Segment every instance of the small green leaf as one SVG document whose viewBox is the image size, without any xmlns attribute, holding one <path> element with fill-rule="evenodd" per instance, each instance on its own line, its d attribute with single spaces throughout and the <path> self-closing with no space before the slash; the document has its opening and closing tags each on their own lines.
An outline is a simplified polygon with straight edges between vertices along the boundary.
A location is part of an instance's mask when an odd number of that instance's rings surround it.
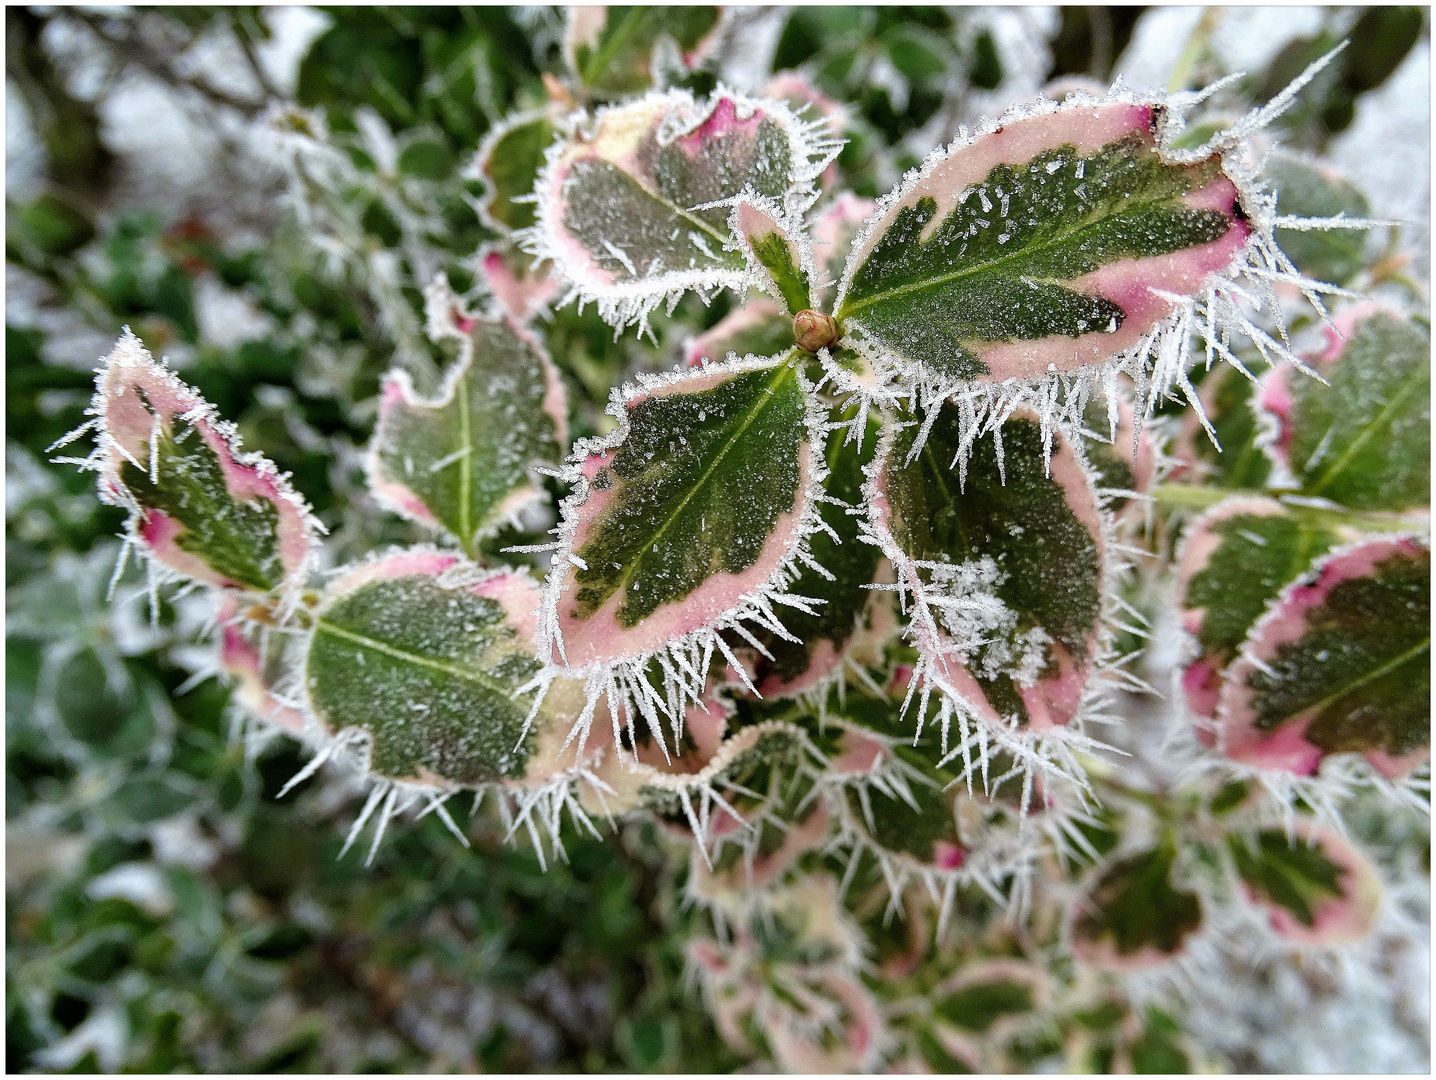
<svg viewBox="0 0 1436 1080">
<path fill-rule="evenodd" d="M 1330 348 L 1316 362 L 1329 387 L 1308 378 L 1280 376 L 1290 392 L 1290 407 L 1284 418 L 1281 445 L 1304 494 L 1323 497 L 1359 510 L 1399 510 L 1428 506 L 1430 499 L 1430 334 L 1424 326 L 1386 313 L 1356 310 L 1337 324 L 1346 342 L 1332 336 Z M 1280 409 L 1279 386 L 1266 399 Z"/>
<path fill-rule="evenodd" d="M 487 223 L 501 231 L 517 230 L 532 226 L 536 217 L 532 202 L 516 200 L 531 193 L 544 160 L 544 155 L 554 136 L 554 129 L 547 110 L 536 110 L 511 116 L 489 132 L 481 146 L 476 160 L 477 168 L 485 183 L 485 195 L 481 208 Z"/>
<path fill-rule="evenodd" d="M 1174 887 L 1170 878 L 1176 854 L 1175 845 L 1167 841 L 1157 847 L 1120 860 L 1103 872 L 1089 894 L 1073 924 L 1074 946 L 1081 956 L 1120 967 L 1143 966 L 1170 958 L 1181 950 L 1186 939 L 1200 928 L 1203 910 L 1198 895 Z"/>
<path fill-rule="evenodd" d="M 1219 155 L 1185 166 L 1164 161 L 1154 139 L 1155 107 L 1115 103 L 1094 108 L 1065 106 L 1055 113 L 1018 119 L 949 153 L 900 188 L 853 257 L 839 290 L 836 317 L 853 345 L 872 361 L 884 360 L 906 376 L 926 372 L 952 380 L 1033 377 L 1103 362 L 1121 353 L 1168 315 L 1172 304 L 1153 297 L 1147 285 L 1190 294 L 1227 265 L 1249 235 Z"/>
<path fill-rule="evenodd" d="M 557 463 L 566 434 L 567 408 L 562 383 L 538 340 L 509 321 L 459 317 L 455 333 L 462 350 L 438 394 L 430 400 L 416 395 L 405 371 L 391 372 L 382 387 L 379 418 L 369 460 L 372 488 L 386 505 L 407 517 L 447 529 L 471 555 L 477 541 L 541 493 L 531 472 L 536 465 Z"/>
</svg>

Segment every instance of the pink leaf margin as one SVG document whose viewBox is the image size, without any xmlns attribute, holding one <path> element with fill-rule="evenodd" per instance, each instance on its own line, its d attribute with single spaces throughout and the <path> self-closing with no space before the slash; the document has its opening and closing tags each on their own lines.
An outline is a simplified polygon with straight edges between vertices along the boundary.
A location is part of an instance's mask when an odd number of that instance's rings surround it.
<svg viewBox="0 0 1436 1080">
<path fill-rule="evenodd" d="M 156 419 L 145 409 L 136 391 L 144 392 L 162 423 L 171 429 L 178 418 L 190 422 L 219 460 L 227 491 L 239 501 L 267 500 L 278 510 L 277 547 L 286 578 L 276 590 L 292 601 L 317 563 L 318 535 L 324 531 L 304 500 L 263 454 L 243 451 L 235 424 L 221 419 L 196 390 L 181 382 L 163 362 L 156 362 L 137 336 L 127 327 L 97 370 L 97 389 L 87 413 L 94 418 L 71 436 L 93 427 L 96 432 L 96 449 L 90 458 L 75 462 L 98 473 L 98 491 L 102 502 L 130 510 L 127 531 L 131 544 L 148 554 L 156 563 L 178 575 L 224 589 L 244 590 L 174 542 L 185 527 L 161 511 L 143 508 L 121 480 L 121 465 L 126 461 L 147 472 L 151 467 L 147 449 Z"/>
<path fill-rule="evenodd" d="M 1306 612 L 1323 605 L 1333 589 L 1343 582 L 1371 575 L 1378 563 L 1394 555 L 1429 553 L 1429 540 L 1414 534 L 1370 538 L 1333 550 L 1314 563 L 1311 569 L 1283 590 L 1252 629 L 1238 659 L 1231 664 L 1223 680 L 1216 711 L 1217 750 L 1233 760 L 1260 768 L 1307 777 L 1315 775 L 1326 753 L 1303 737 L 1312 717 L 1308 713 L 1291 718 L 1269 733 L 1256 729 L 1252 690 L 1246 683 L 1251 673 L 1274 658 L 1281 646 L 1301 639 L 1307 633 Z M 1429 747 L 1398 759 L 1376 749 L 1361 754 L 1383 778 L 1390 780 L 1403 777 L 1430 757 Z"/>
<path fill-rule="evenodd" d="M 525 249 L 537 257 L 551 259 L 557 275 L 571 286 L 562 302 L 596 303 L 602 317 L 619 331 L 633 323 L 646 330 L 648 313 L 663 303 L 674 303 L 690 289 L 705 297 L 720 288 L 747 289 L 750 272 L 724 269 L 671 270 L 646 278 L 619 283 L 566 229 L 566 182 L 573 164 L 592 157 L 608 162 L 635 177 L 641 174 L 636 154 L 643 140 L 654 131 L 662 145 L 698 143 L 706 136 L 755 122 L 760 116 L 770 118 L 783 130 L 791 148 L 791 167 L 784 202 L 801 214 L 818 197 L 815 181 L 836 156 L 840 145 L 828 136 L 826 119 L 801 120 L 781 101 L 749 97 L 721 86 L 702 102 L 685 90 L 654 91 L 629 104 L 601 107 L 591 115 L 579 113 L 565 121 L 567 133 L 550 146 L 536 185 L 537 224 L 516 234 Z"/>
<path fill-rule="evenodd" d="M 1110 299 L 1126 312 L 1126 319 L 1113 334 L 1094 332 L 1074 338 L 1058 334 L 1033 342 L 991 342 L 976 348 L 976 354 L 991 370 L 976 381 L 994 385 L 1010 378 L 1030 379 L 1105 363 L 1132 349 L 1178 310 L 1175 295 L 1195 296 L 1212 277 L 1226 273 L 1246 253 L 1251 232 L 1236 182 L 1225 174 L 1183 197 L 1192 209 L 1216 209 L 1232 215 L 1232 224 L 1223 238 L 1185 251 L 1114 262 L 1068 283 L 1077 291 Z M 1160 150 L 1165 103 L 1118 95 L 1101 102 L 1076 93 L 1061 104 L 1046 101 L 1017 107 L 935 152 L 893 192 L 879 201 L 876 211 L 854 241 L 835 302 L 839 310 L 854 276 L 885 232 L 885 222 L 927 196 L 935 199 L 938 209 L 923 237 L 933 232 L 967 189 L 981 182 L 995 165 L 1022 165 L 1045 150 L 1073 143 L 1081 156 L 1135 132 Z M 864 335 L 860 316 L 844 328 L 849 341 L 876 369 L 885 366 L 891 359 Z"/>
</svg>

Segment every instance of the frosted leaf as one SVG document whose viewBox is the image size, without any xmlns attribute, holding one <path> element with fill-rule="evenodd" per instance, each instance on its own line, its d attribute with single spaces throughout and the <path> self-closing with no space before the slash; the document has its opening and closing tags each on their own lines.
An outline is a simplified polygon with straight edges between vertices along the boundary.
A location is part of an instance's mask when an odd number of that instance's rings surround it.
<svg viewBox="0 0 1436 1080">
<path fill-rule="evenodd" d="M 1170 314 L 1174 305 L 1150 290 L 1193 295 L 1237 256 L 1249 235 L 1232 181 L 1223 173 L 1221 155 L 1181 164 L 1164 160 L 1157 141 L 1159 107 L 1118 101 L 1099 105 L 1070 99 L 1068 104 L 1034 115 L 1019 116 L 934 158 L 887 200 L 855 246 L 839 290 L 835 314 L 858 349 L 907 373 L 927 370 L 953 378 L 994 382 L 1103 363 L 1131 347 Z"/>
<path fill-rule="evenodd" d="M 303 660 L 303 692 L 306 705 L 322 730 L 342 740 L 359 738 L 367 747 L 367 771 L 378 778 L 442 789 L 477 786 L 495 782 L 537 788 L 564 771 L 558 749 L 570 721 L 583 707 L 582 689 L 571 681 L 538 679 L 542 668 L 533 657 L 535 614 L 540 602 L 539 587 L 522 573 L 481 570 L 455 553 L 419 547 L 385 554 L 347 571 L 326 590 L 314 617 Z"/>
<path fill-rule="evenodd" d="M 1421 324 L 1371 304 L 1358 304 L 1340 313 L 1327 331 L 1328 348 L 1305 359 L 1328 385 L 1309 379 L 1291 379 L 1286 369 L 1275 369 L 1264 381 L 1261 404 L 1280 419 L 1280 431 L 1273 450 L 1294 476 L 1303 494 L 1328 499 L 1354 509 L 1392 511 L 1426 508 L 1430 501 L 1430 333 Z"/>
<path fill-rule="evenodd" d="M 62 458 L 97 473 L 100 500 L 131 512 L 126 527 L 130 544 L 173 573 L 224 588 L 260 593 L 280 592 L 290 599 L 308 581 L 320 529 L 305 503 L 265 456 L 242 451 L 234 424 L 221 420 L 197 392 L 177 379 L 163 363 L 157 363 L 127 328 L 97 372 L 97 391 L 87 412 L 93 419 L 56 445 L 63 445 L 93 428 L 97 449 L 86 459 Z"/>
<path fill-rule="evenodd" d="M 871 474 L 869 497 L 871 532 L 898 571 L 899 586 L 914 608 L 908 635 L 925 659 L 923 678 L 934 680 L 965 711 L 991 725 L 1048 729 L 1065 725 L 1077 717 L 1084 690 L 1102 651 L 1102 606 L 1106 584 L 1104 524 L 1085 465 L 1065 438 L 1057 437 L 1049 460 L 1037 418 L 1018 415 L 1002 426 L 1000 448 L 984 441 L 971 455 L 964 476 L 950 470 L 962 446 L 956 410 L 948 406 L 939 415 L 894 431 Z M 932 428 L 918 448 L 921 429 Z"/>
<path fill-rule="evenodd" d="M 877 399 L 904 397 L 926 411 L 951 398 L 961 406 L 961 423 L 974 435 L 993 432 L 1018 408 L 1036 410 L 1045 424 L 1077 424 L 1095 390 L 1115 399 L 1116 374 L 1130 374 L 1138 386 L 1137 415 L 1145 420 L 1159 401 L 1177 392 L 1197 401 L 1187 370 L 1200 359 L 1243 366 L 1229 344 L 1236 335 L 1246 336 L 1265 363 L 1304 366 L 1292 351 L 1276 290 L 1296 291 L 1325 319 L 1322 296 L 1343 290 L 1304 277 L 1275 241 L 1277 227 L 1297 227 L 1276 213 L 1276 196 L 1261 187 L 1251 134 L 1274 120 L 1329 58 L 1319 61 L 1270 103 L 1195 149 L 1178 149 L 1187 111 L 1208 92 L 1136 95 L 1117 89 L 1100 99 L 1076 92 L 1063 102 L 1018 106 L 936 152 L 885 199 L 855 241 L 833 311 L 843 333 L 827 369 L 837 386 Z M 1369 227 L 1373 222 L 1339 218 L 1301 220 L 1300 228 Z M 1274 331 L 1253 319 L 1259 310 L 1276 322 Z M 862 356 L 859 363 L 837 361 L 844 352 Z"/>
<path fill-rule="evenodd" d="M 1399 778 L 1428 758 L 1430 731 L 1430 561 L 1428 541 L 1417 537 L 1380 537 L 1333 550 L 1281 592 L 1252 630 L 1223 680 L 1217 705 L 1217 750 L 1240 762 L 1301 777 L 1313 775 L 1325 756 L 1349 752 L 1362 753 L 1380 775 Z"/>
<path fill-rule="evenodd" d="M 1182 953 L 1189 938 L 1202 927 L 1203 909 L 1200 897 L 1173 882 L 1176 845 L 1167 839 L 1158 846 L 1112 862 L 1099 872 L 1084 898 L 1072 907 L 1072 950 L 1080 958 L 1117 973 L 1136 971 L 1165 963 Z"/>
<path fill-rule="evenodd" d="M 1268 829 L 1249 836 L 1230 834 L 1226 843 L 1247 900 L 1266 909 L 1272 930 L 1282 937 L 1302 945 L 1335 945 L 1363 939 L 1373 930 L 1382 896 L 1381 885 L 1370 863 L 1350 844 L 1332 831 L 1314 826 L 1309 818 L 1300 818 L 1292 829 Z"/>
<path fill-rule="evenodd" d="M 660 712 L 677 724 L 685 702 L 700 700 L 713 658 L 735 660 L 719 632 L 751 633 L 747 625 L 783 632 L 774 607 L 814 608 L 811 600 L 791 593 L 791 587 L 811 558 L 809 539 L 821 525 L 817 507 L 827 469 L 822 455 L 814 452 L 827 418 L 794 360 L 783 357 L 737 361 L 641 380 L 614 392 L 609 411 L 621 425 L 610 437 L 578 442 L 563 476 L 577 488 L 563 503 L 558 548 L 546 587 L 538 654 L 556 668 L 587 680 L 592 701 L 604 695 L 615 710 L 640 711 L 661 744 L 666 740 L 656 727 Z M 585 715 L 574 734 L 586 736 L 589 720 Z"/>
<path fill-rule="evenodd" d="M 567 440 L 567 403 L 562 381 L 539 340 L 509 318 L 489 319 L 468 315 L 442 281 L 429 291 L 430 335 L 435 339 L 451 338 L 459 343 L 459 354 L 438 393 L 431 399 L 416 394 L 406 371 L 391 371 L 382 384 L 378 422 L 367 460 L 371 489 L 383 504 L 408 518 L 446 530 L 471 554 L 479 541 L 543 494 L 533 475 L 534 466 L 556 463 Z"/>
<path fill-rule="evenodd" d="M 575 122 L 571 132 L 551 146 L 536 189 L 538 222 L 522 236 L 527 251 L 552 261 L 579 303 L 596 302 L 602 316 L 619 330 L 634 322 L 645 328 L 648 312 L 692 289 L 705 296 L 720 288 L 747 289 L 751 276 L 741 251 L 729 249 L 728 210 L 721 204 L 747 191 L 774 201 L 789 214 L 802 214 L 817 195 L 812 183 L 838 149 L 824 138 L 822 123 L 798 120 L 782 103 L 752 99 L 721 88 L 701 102 L 685 91 L 656 92 L 628 105 L 604 108 Z"/>
<path fill-rule="evenodd" d="M 1312 561 L 1339 542 L 1332 531 L 1302 522 L 1273 499 L 1238 496 L 1222 502 L 1190 524 L 1178 561 L 1177 595 L 1184 630 L 1195 638 L 1200 654 L 1188 664 L 1182 676 L 1182 686 L 1191 715 L 1208 720 L 1214 716 L 1223 674 L 1255 623 L 1282 588 L 1307 570 Z M 1209 726 L 1201 725 L 1197 734 L 1210 744 Z"/>
</svg>

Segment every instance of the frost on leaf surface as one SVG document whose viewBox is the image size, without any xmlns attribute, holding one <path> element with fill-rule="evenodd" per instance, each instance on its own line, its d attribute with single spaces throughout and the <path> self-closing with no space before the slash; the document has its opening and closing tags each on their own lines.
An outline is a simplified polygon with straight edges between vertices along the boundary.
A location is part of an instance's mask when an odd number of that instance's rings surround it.
<svg viewBox="0 0 1436 1080">
<path fill-rule="evenodd" d="M 805 519 L 813 513 L 809 486 L 821 481 L 821 456 L 814 460 L 809 391 L 797 367 L 786 358 L 712 366 L 614 395 L 621 429 L 606 440 L 579 446 L 574 466 L 581 489 L 564 502 L 564 543 L 550 577 L 549 592 L 563 656 L 571 667 L 649 654 L 695 631 L 716 626 L 749 596 L 767 588 L 812 526 Z"/>
<path fill-rule="evenodd" d="M 1104 572 L 1104 543 L 1100 513 L 1087 471 L 1066 440 L 1057 435 L 1048 470 L 1041 424 L 1026 414 L 1014 415 L 1000 428 L 1000 444 L 984 438 L 970 451 L 965 477 L 951 467 L 963 443 L 957 407 L 944 405 L 916 456 L 910 455 L 921 429 L 916 422 L 898 431 L 875 483 L 874 522 L 904 589 L 913 597 L 913 640 L 936 661 L 934 668 L 977 716 L 1046 729 L 1074 720 L 1098 653 Z"/>
<path fill-rule="evenodd" d="M 1273 499 L 1240 496 L 1226 501 L 1208 511 L 1191 524 L 1178 564 L 1178 596 L 1185 630 L 1196 638 L 1201 654 L 1187 666 L 1181 682 L 1192 714 L 1210 719 L 1214 714 L 1223 672 L 1235 657 L 1250 630 L 1281 590 L 1309 568 L 1313 560 L 1338 544 L 1338 537 L 1327 529 L 1294 516 Z"/>
<path fill-rule="evenodd" d="M 1271 927 L 1280 936 L 1305 944 L 1333 944 L 1362 939 L 1372 930 L 1382 893 L 1379 882 L 1368 861 L 1349 844 L 1329 830 L 1315 828 L 1305 819 L 1300 820 L 1291 836 L 1284 830 L 1263 830 L 1253 836 L 1229 835 L 1226 844 L 1248 899 L 1268 910 Z"/>
<path fill-rule="evenodd" d="M 350 571 L 330 586 L 316 616 L 304 663 L 304 693 L 312 714 L 330 734 L 358 728 L 368 735 L 370 771 L 381 777 L 442 787 L 469 786 L 488 782 L 533 780 L 556 768 L 549 731 L 565 732 L 572 684 L 551 686 L 526 739 L 519 741 L 534 703 L 525 686 L 542 667 L 534 658 L 533 629 L 540 597 L 537 585 L 521 573 L 480 571 L 456 554 L 422 547 L 389 554 Z"/>
<path fill-rule="evenodd" d="M 550 148 L 537 188 L 538 223 L 525 234 L 530 251 L 551 259 L 580 302 L 596 301 L 603 317 L 616 327 L 645 322 L 648 311 L 692 288 L 705 295 L 721 287 L 745 289 L 751 281 L 746 258 L 730 238 L 728 206 L 713 206 L 746 192 L 773 200 L 788 213 L 802 213 L 816 196 L 812 181 L 837 148 L 822 140 L 822 124 L 796 119 L 781 102 L 755 100 L 721 89 L 701 102 L 685 91 L 655 92 L 629 105 L 603 108 Z"/>
<path fill-rule="evenodd" d="M 1257 407 L 1261 388 L 1247 374 L 1231 366 L 1224 366 L 1210 372 L 1199 388 L 1198 401 L 1215 440 L 1204 431 L 1201 419 L 1194 408 L 1187 411 L 1169 452 L 1177 464 L 1169 475 L 1171 479 L 1197 480 L 1223 487 L 1257 489 L 1265 485 L 1274 464 L 1266 446 L 1269 434 Z M 1260 370 L 1262 365 L 1253 363 L 1252 370 Z"/>
<path fill-rule="evenodd" d="M 1176 844 L 1166 840 L 1154 848 L 1122 858 L 1107 867 L 1075 909 L 1072 930 L 1073 950 L 1078 956 L 1113 971 L 1134 971 L 1161 963 L 1181 953 L 1188 938 L 1202 927 L 1202 905 L 1198 895 L 1174 884 L 1172 873 L 1176 857 Z"/>
<path fill-rule="evenodd" d="M 449 334 L 460 341 L 460 353 L 438 394 L 432 400 L 416 394 L 406 372 L 394 371 L 385 378 L 381 393 L 380 413 L 369 459 L 372 488 L 386 505 L 412 519 L 445 529 L 472 553 L 474 542 L 542 493 L 531 476 L 534 465 L 559 461 L 566 438 L 567 407 L 561 379 L 538 340 L 510 320 L 467 317 L 441 303 L 430 319 L 448 320 Z"/>
<path fill-rule="evenodd" d="M 308 570 L 317 528 L 304 502 L 263 455 L 242 452 L 234 425 L 220 420 L 209 405 L 146 351 L 138 339 L 126 331 L 101 367 L 91 411 L 98 434 L 96 452 L 80 464 L 98 472 L 101 500 L 132 511 L 128 527 L 133 542 L 164 566 L 180 574 L 218 586 L 262 593 L 302 584 Z"/>
<path fill-rule="evenodd" d="M 1132 347 L 1174 310 L 1174 301 L 1152 291 L 1193 296 L 1245 246 L 1249 232 L 1236 193 L 1217 153 L 1189 165 L 1169 162 L 1158 148 L 1155 131 L 1160 109 L 1152 104 L 1075 102 L 1043 114 L 1019 118 L 937 155 L 888 199 L 851 254 L 834 312 L 851 343 L 873 362 L 888 366 L 901 376 L 997 382 L 1104 363 Z"/>
<path fill-rule="evenodd" d="M 1421 325 L 1370 305 L 1357 305 L 1338 316 L 1327 330 L 1328 349 L 1306 360 L 1330 385 L 1277 369 L 1267 377 L 1262 404 L 1280 417 L 1281 430 L 1276 449 L 1292 470 L 1304 495 L 1323 497 L 1355 509 L 1396 511 L 1428 506 L 1430 499 L 1430 333 Z"/>
<path fill-rule="evenodd" d="M 1311 776 L 1328 753 L 1361 752 L 1379 772 L 1390 777 L 1404 775 L 1430 754 L 1430 554 L 1426 540 L 1382 537 L 1334 550 L 1281 594 L 1251 632 L 1241 654 L 1227 672 L 1218 702 L 1219 749 L 1239 762 Z"/>
</svg>

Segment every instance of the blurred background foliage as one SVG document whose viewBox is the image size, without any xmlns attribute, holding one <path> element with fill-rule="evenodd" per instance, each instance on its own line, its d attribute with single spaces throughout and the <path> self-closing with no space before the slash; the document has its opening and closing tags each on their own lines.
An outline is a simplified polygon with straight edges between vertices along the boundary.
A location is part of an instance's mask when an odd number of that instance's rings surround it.
<svg viewBox="0 0 1436 1080">
<path fill-rule="evenodd" d="M 688 921 L 652 827 L 626 827 L 618 844 L 568 836 L 568 862 L 546 869 L 483 811 L 466 820 L 467 850 L 433 817 L 396 823 L 366 868 L 364 849 L 337 856 L 363 796 L 361 785 L 329 770 L 276 799 L 305 758 L 292 739 L 248 739 L 203 637 L 203 606 L 171 591 L 152 598 L 133 565 L 111 583 L 121 513 L 97 503 L 91 477 L 45 463 L 47 446 L 82 420 L 95 362 L 127 323 L 292 478 L 332 533 L 335 559 L 412 537 L 364 496 L 360 455 L 371 431 L 379 377 L 393 362 L 433 379 L 443 359 L 421 335 L 421 287 L 441 269 L 462 289 L 474 283 L 470 254 L 493 235 L 475 211 L 482 188 L 467 169 L 480 140 L 508 113 L 545 103 L 545 78 L 563 74 L 563 11 L 556 8 L 7 8 L 6 369 L 7 1065 L 10 1071 L 730 1070 L 742 1063 L 723 1045 L 681 969 Z M 1174 42 L 1147 8 L 975 9 L 904 6 L 732 10 L 712 54 L 683 80 L 700 92 L 720 78 L 756 90 L 774 73 L 794 69 L 849 110 L 841 183 L 876 197 L 964 123 L 1043 89 L 1159 70 L 1172 89 L 1200 85 L 1233 69 L 1232 28 L 1211 8 Z M 1282 141 L 1297 153 L 1331 150 L 1415 49 L 1430 57 L 1425 8 L 1301 9 L 1282 36 L 1242 47 L 1264 53 L 1239 88 L 1245 104 L 1261 103 L 1343 37 L 1352 44 L 1283 120 Z M 691 298 L 655 325 L 655 341 L 616 340 L 593 312 L 557 311 L 549 343 L 576 398 L 575 436 L 602 430 L 609 387 L 631 373 L 670 365 L 681 336 L 716 323 L 730 305 L 723 296 L 707 309 Z M 338 162 L 306 174 L 253 134 L 273 101 L 322 108 Z M 1374 192 L 1313 171 L 1296 156 L 1287 212 L 1395 213 Z M 1335 281 L 1363 264 L 1357 235 L 1311 252 Z M 589 55 L 580 89 L 596 101 L 633 87 Z M 631 41 L 652 41 L 665 8 L 634 13 Z"/>
</svg>

